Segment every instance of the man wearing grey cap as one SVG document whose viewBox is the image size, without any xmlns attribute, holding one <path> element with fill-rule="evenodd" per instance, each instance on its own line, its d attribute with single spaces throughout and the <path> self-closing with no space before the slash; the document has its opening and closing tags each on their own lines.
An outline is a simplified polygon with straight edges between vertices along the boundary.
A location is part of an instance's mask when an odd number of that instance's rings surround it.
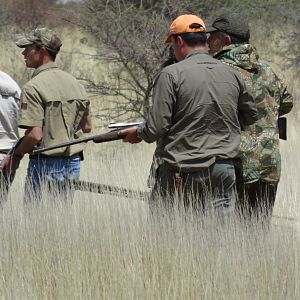
<svg viewBox="0 0 300 300">
<path fill-rule="evenodd" d="M 240 13 L 232 12 L 225 12 L 217 17 L 210 27 L 209 25 L 206 31 L 211 34 L 208 40 L 211 55 L 239 71 L 253 97 L 255 100 L 258 112 L 258 119 L 254 125 L 244 126 L 244 131 L 242 132 L 241 141 L 239 152 L 239 159 L 236 164 L 237 187 L 239 196 L 239 200 L 236 205 L 246 217 L 250 217 L 258 218 L 269 223 L 271 217 L 276 195 L 277 188 L 280 177 L 280 167 L 279 138 L 277 121 L 279 117 L 291 111 L 293 104 L 292 96 L 288 92 L 286 87 L 273 71 L 270 66 L 261 62 L 256 49 L 249 43 L 250 35 L 250 31 L 247 18 Z"/>
<path fill-rule="evenodd" d="M 90 104 L 84 89 L 74 77 L 58 68 L 55 62 L 56 56 L 62 45 L 61 41 L 55 33 L 47 28 L 37 28 L 29 33 L 26 37 L 16 41 L 17 46 L 25 49 L 22 53 L 27 67 L 35 69 L 31 79 L 22 89 L 21 97 L 20 118 L 18 126 L 26 130 L 25 135 L 19 144 L 11 158 L 12 162 L 19 159 L 26 153 L 31 153 L 35 146 L 47 147 L 79 138 L 84 133 L 91 132 L 89 109 Z M 41 196 L 39 192 L 42 184 L 46 183 L 55 187 L 59 187 L 59 191 L 66 191 L 65 181 L 70 180 L 79 180 L 80 162 L 84 145 L 77 145 L 55 150 L 51 150 L 39 155 L 30 155 L 25 187 L 25 200 L 37 199 Z"/>
</svg>

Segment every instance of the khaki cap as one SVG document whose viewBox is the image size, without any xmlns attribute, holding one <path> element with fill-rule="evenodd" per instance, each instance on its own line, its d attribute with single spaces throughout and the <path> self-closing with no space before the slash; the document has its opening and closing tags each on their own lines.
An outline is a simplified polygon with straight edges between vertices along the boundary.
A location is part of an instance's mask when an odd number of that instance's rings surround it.
<svg viewBox="0 0 300 300">
<path fill-rule="evenodd" d="M 166 44 L 170 44 L 171 42 L 171 36 L 174 35 L 186 33 L 197 32 L 205 32 L 206 29 L 204 21 L 199 17 L 195 15 L 181 15 L 174 20 L 170 26 L 168 36 L 164 43 Z"/>
<path fill-rule="evenodd" d="M 62 45 L 61 41 L 55 33 L 51 30 L 45 27 L 43 28 L 37 28 L 33 30 L 24 38 L 22 38 L 16 42 L 16 45 L 21 48 L 24 48 L 30 45 L 35 44 L 36 44 L 49 50 L 53 52 L 59 52 L 60 48 Z"/>
</svg>

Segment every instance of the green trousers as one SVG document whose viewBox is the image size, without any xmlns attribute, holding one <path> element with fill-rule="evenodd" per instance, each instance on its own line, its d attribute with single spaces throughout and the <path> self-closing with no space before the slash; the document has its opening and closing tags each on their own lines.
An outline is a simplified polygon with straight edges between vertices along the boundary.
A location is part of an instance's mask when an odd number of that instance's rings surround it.
<svg viewBox="0 0 300 300">
<path fill-rule="evenodd" d="M 236 195 L 235 180 L 235 172 L 232 160 L 217 160 L 214 164 L 207 168 L 204 168 L 196 172 L 177 172 L 168 167 L 169 166 L 165 163 L 159 166 L 156 173 L 155 183 L 152 192 L 151 201 L 155 203 L 158 199 L 168 205 L 174 205 L 174 201 L 179 201 L 186 207 L 192 207 L 197 210 L 204 211 L 213 210 L 219 214 L 223 214 L 225 215 L 233 213 L 235 208 Z"/>
</svg>

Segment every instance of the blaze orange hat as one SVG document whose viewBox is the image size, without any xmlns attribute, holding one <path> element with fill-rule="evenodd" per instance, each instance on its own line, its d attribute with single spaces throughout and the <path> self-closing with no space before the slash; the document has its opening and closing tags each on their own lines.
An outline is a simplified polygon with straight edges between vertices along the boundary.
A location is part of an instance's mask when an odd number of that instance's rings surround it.
<svg viewBox="0 0 300 300">
<path fill-rule="evenodd" d="M 193 32 L 205 32 L 206 28 L 203 20 L 197 16 L 195 15 L 181 15 L 174 20 L 170 26 L 168 36 L 164 43 L 166 44 L 170 44 L 171 42 L 171 36 L 174 35 Z"/>
</svg>

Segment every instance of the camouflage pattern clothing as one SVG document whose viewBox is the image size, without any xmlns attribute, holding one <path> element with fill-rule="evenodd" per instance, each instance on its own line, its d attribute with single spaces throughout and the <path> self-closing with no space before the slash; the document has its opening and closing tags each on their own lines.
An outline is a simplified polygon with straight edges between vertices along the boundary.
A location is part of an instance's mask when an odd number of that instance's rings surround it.
<svg viewBox="0 0 300 300">
<path fill-rule="evenodd" d="M 279 139 L 277 121 L 279 116 L 283 115 L 291 111 L 293 104 L 292 96 L 288 92 L 285 86 L 268 65 L 261 62 L 255 48 L 249 44 L 233 44 L 223 48 L 220 52 L 215 55 L 216 58 L 238 70 L 245 82 L 247 87 L 254 97 L 257 106 L 258 114 L 258 121 L 252 125 L 244 126 L 244 130 L 242 133 L 239 154 L 242 164 L 239 169 L 237 182 L 252 183 L 260 180 L 271 183 L 276 183 L 280 180 L 281 162 L 279 147 Z"/>
</svg>

